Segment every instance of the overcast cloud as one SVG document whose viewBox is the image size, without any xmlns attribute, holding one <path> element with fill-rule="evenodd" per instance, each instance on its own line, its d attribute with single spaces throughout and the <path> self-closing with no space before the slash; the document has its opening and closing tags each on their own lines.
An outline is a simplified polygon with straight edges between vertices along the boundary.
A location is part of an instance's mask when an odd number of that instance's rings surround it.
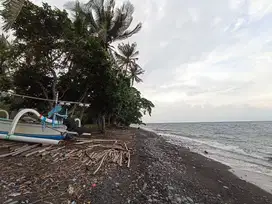
<svg viewBox="0 0 272 204">
<path fill-rule="evenodd" d="M 144 83 L 137 85 L 145 97 L 153 101 L 156 106 L 151 117 L 145 117 L 145 122 L 205 121 L 253 120 L 272 120 L 272 0 L 146 0 L 142 1 L 136 0 L 130 0 L 135 6 L 135 24 L 139 21 L 143 22 L 143 30 L 128 41 L 137 41 L 140 52 L 140 63 L 146 71 L 143 77 Z M 62 8 L 66 0 L 45 0 L 50 4 Z M 40 3 L 40 0 L 32 0 L 36 3 Z"/>
</svg>

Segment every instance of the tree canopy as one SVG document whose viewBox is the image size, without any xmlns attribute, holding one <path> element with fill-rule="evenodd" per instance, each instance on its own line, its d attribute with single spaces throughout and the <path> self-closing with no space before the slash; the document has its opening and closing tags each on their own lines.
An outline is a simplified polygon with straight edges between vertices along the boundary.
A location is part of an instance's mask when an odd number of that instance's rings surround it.
<svg viewBox="0 0 272 204">
<path fill-rule="evenodd" d="M 5 28 L 13 31 L 14 39 L 11 43 L 3 34 L 0 40 L 0 91 L 11 90 L 15 93 L 48 99 L 48 102 L 24 98 L 16 98 L 7 101 L 10 109 L 29 108 L 35 108 L 46 114 L 52 106 L 58 91 L 60 100 L 73 101 L 92 104 L 89 108 L 84 108 L 74 105 L 69 108 L 69 113 L 73 116 L 84 118 L 86 122 L 97 122 L 102 131 L 104 131 L 106 122 L 110 125 L 120 125 L 141 124 L 143 115 L 151 113 L 154 103 L 142 97 L 140 92 L 133 86 L 134 82 L 142 82 L 140 75 L 145 72 L 137 63 L 139 52 L 135 43 L 129 44 L 119 44 L 117 51 L 111 52 L 116 49 L 110 44 L 117 40 L 127 39 L 141 29 L 141 22 L 133 29 L 129 28 L 133 18 L 134 6 L 129 2 L 124 3 L 120 8 L 116 8 L 114 0 L 93 0 L 85 4 L 77 2 L 73 4 L 72 15 L 70 19 L 67 11 L 54 8 L 44 2 L 40 7 L 26 0 L 24 0 L 19 12 L 16 9 L 16 17 L 11 18 L 9 11 L 11 7 L 6 3 L 1 13 L 6 23 Z"/>
</svg>

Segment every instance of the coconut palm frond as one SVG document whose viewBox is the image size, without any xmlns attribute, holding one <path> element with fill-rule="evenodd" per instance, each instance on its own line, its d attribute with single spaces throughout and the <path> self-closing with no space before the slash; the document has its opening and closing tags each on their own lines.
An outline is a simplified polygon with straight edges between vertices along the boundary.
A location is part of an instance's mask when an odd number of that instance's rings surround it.
<svg viewBox="0 0 272 204">
<path fill-rule="evenodd" d="M 135 82 L 139 83 L 143 81 L 139 76 L 140 74 L 141 76 L 144 72 L 144 71 L 139 65 L 135 64 L 133 64 L 135 65 L 130 68 L 130 76 L 132 87 L 134 83 Z"/>
<path fill-rule="evenodd" d="M 141 30 L 142 26 L 142 23 L 138 23 L 140 24 L 137 24 L 135 28 L 132 30 L 128 30 L 126 31 L 122 34 L 116 37 L 118 38 L 115 39 L 122 40 L 126 39 L 137 33 Z"/>
<path fill-rule="evenodd" d="M 94 13 L 94 17 L 96 21 L 96 24 L 100 25 L 103 24 L 104 16 L 104 0 L 90 0 L 90 1 L 86 3 L 86 6 L 90 8 Z"/>
<path fill-rule="evenodd" d="M 118 36 L 123 35 L 123 34 L 130 26 L 132 22 L 133 18 L 132 16 L 134 11 L 134 6 L 129 2 L 127 2 L 123 4 L 121 8 L 116 9 L 115 14 L 112 20 L 112 25 L 110 29 L 109 30 L 109 35 L 114 37 L 113 38 L 113 39 L 117 39 Z"/>
<path fill-rule="evenodd" d="M 133 19 L 134 7 L 130 2 L 123 3 L 121 7 L 115 8 L 115 0 L 89 0 L 84 6 L 88 9 L 84 11 L 88 17 L 90 24 L 92 28 L 90 31 L 97 33 L 107 47 L 114 41 L 119 40 L 125 39 L 133 35 L 141 30 L 142 25 L 140 22 L 133 30 L 128 30 L 131 24 Z"/>
<path fill-rule="evenodd" d="M 10 29 L 15 22 L 23 7 L 25 2 L 25 0 L 4 0 L 3 5 L 4 7 L 4 11 L 3 9 L 2 13 L 4 16 L 4 24 L 3 29 L 6 31 Z"/>
<path fill-rule="evenodd" d="M 126 57 L 131 59 L 138 55 L 139 53 L 140 52 L 136 51 L 137 44 L 136 43 L 132 43 L 131 46 L 129 43 L 125 44 L 123 43 L 118 45 L 118 50 L 120 54 Z"/>
</svg>

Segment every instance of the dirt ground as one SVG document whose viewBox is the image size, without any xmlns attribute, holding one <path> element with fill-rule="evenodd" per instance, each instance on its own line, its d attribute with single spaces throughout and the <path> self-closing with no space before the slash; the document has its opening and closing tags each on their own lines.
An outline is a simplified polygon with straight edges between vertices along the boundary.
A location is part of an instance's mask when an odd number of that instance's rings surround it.
<svg viewBox="0 0 272 204">
<path fill-rule="evenodd" d="M 65 203 L 118 204 L 131 203 L 140 204 L 150 203 L 195 204 L 272 204 L 272 195 L 251 184 L 239 179 L 228 171 L 228 167 L 219 163 L 192 152 L 185 148 L 167 143 L 164 139 L 152 133 L 136 129 L 128 130 L 115 130 L 110 132 L 106 137 L 120 140 L 129 144 L 129 149 L 131 149 L 131 167 L 127 168 L 126 162 L 121 166 L 114 163 L 106 162 L 101 168 L 97 174 L 93 175 L 94 168 L 86 168 L 86 165 L 80 165 L 78 161 L 68 160 L 52 162 L 52 158 L 42 157 L 24 157 L 20 156 L 0 158 L 0 203 Z"/>
</svg>

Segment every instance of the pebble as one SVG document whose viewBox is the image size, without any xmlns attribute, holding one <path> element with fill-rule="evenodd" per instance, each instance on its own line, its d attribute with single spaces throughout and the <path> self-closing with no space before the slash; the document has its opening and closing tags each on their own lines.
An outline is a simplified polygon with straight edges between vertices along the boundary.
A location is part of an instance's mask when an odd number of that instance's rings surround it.
<svg viewBox="0 0 272 204">
<path fill-rule="evenodd" d="M 144 183 L 142 191 L 143 190 L 144 192 L 147 186 L 147 183 Z"/>
<path fill-rule="evenodd" d="M 189 197 L 187 197 L 187 200 L 192 203 L 194 203 L 193 199 Z"/>
<path fill-rule="evenodd" d="M 179 203 L 182 203 L 182 199 L 180 197 L 176 197 L 176 201 Z"/>
<path fill-rule="evenodd" d="M 173 190 L 175 189 L 171 186 L 168 186 L 168 190 Z"/>
</svg>

